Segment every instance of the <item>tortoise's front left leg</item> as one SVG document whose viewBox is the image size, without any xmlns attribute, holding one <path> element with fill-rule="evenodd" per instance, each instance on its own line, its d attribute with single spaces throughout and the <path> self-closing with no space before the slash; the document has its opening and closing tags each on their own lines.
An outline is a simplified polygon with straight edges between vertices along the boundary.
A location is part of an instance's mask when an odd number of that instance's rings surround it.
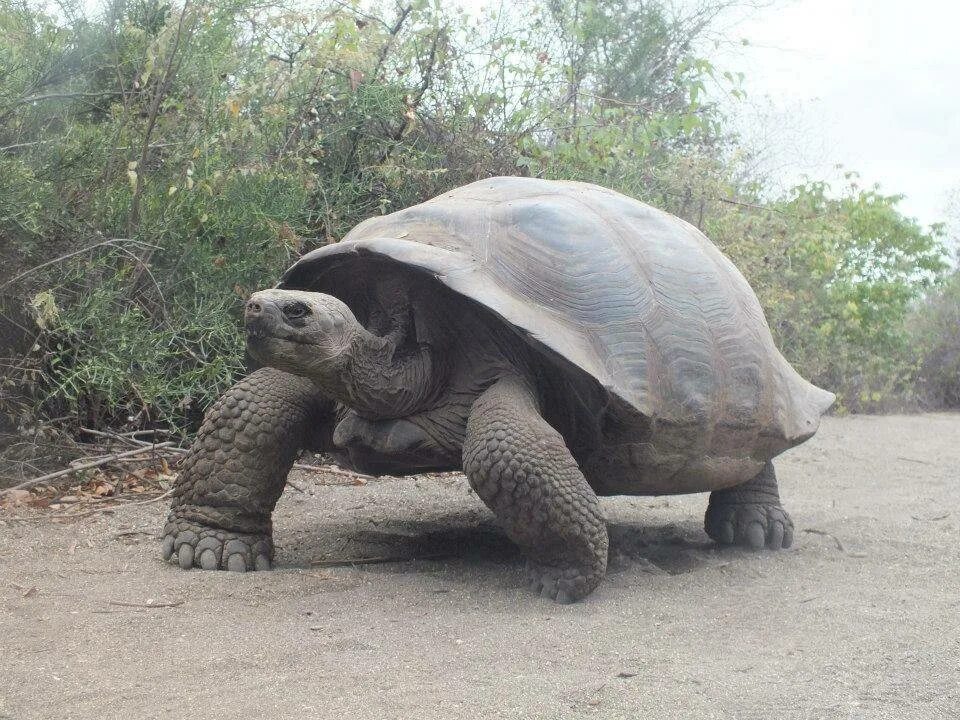
<svg viewBox="0 0 960 720">
<path fill-rule="evenodd" d="M 469 416 L 463 451 L 463 467 L 472 487 L 503 524 L 508 535 L 526 552 L 533 589 L 545 597 L 562 602 L 577 601 L 592 592 L 605 575 L 609 538 L 597 498 L 585 479 L 560 434 L 546 422 L 540 414 L 535 396 L 522 380 L 507 377 L 498 381 L 474 402 Z"/>
<path fill-rule="evenodd" d="M 333 403 L 320 396 L 315 385 L 309 380 L 271 368 L 256 371 L 232 387 L 208 411 L 197 438 L 182 463 L 164 533 L 163 556 L 178 563 L 183 570 L 196 566 L 208 570 L 223 569 L 237 571 L 270 569 L 273 554 L 271 513 L 281 494 L 293 462 L 303 448 L 314 444 L 318 433 L 330 433 Z"/>
</svg>

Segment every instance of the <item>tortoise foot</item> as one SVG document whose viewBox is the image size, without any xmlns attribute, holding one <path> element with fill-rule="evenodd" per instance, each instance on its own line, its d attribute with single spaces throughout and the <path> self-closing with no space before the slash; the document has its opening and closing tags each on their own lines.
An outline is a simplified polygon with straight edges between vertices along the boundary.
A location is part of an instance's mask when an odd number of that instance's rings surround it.
<svg viewBox="0 0 960 720">
<path fill-rule="evenodd" d="M 183 569 L 197 567 L 206 570 L 227 570 L 235 572 L 245 572 L 249 570 L 270 570 L 273 553 L 273 543 L 269 534 L 253 534 L 234 532 L 202 525 L 196 522 L 182 519 L 173 519 L 166 524 L 162 544 L 162 554 L 164 559 L 177 564 Z"/>
<path fill-rule="evenodd" d="M 757 503 L 717 502 L 712 500 L 705 516 L 705 529 L 710 538 L 722 545 L 737 545 L 756 550 L 767 548 L 773 550 L 789 548 L 793 540 L 793 523 L 789 515 L 780 504 Z"/>
<path fill-rule="evenodd" d="M 602 579 L 602 575 L 596 575 L 576 566 L 562 567 L 549 566 L 528 560 L 526 568 L 527 586 L 542 597 L 567 605 L 580 600 L 592 592 Z"/>
</svg>

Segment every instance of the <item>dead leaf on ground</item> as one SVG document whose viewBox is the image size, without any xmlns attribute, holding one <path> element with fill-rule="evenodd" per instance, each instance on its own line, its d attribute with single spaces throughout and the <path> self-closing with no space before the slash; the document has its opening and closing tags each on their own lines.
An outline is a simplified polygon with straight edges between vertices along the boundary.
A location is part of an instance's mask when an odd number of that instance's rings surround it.
<svg viewBox="0 0 960 720">
<path fill-rule="evenodd" d="M 94 495 L 100 497 L 112 495 L 114 492 L 114 487 L 106 483 L 99 483 L 94 487 L 93 492 Z"/>
<path fill-rule="evenodd" d="M 29 502 L 33 496 L 29 491 L 22 489 L 16 489 L 3 492 L 0 496 L 0 507 L 14 507 Z"/>
</svg>

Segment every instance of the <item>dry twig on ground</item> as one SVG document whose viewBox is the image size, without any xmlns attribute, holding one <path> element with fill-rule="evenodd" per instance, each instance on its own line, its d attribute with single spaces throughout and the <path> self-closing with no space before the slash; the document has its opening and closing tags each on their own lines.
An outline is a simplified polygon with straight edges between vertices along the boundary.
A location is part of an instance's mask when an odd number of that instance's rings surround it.
<svg viewBox="0 0 960 720">
<path fill-rule="evenodd" d="M 168 447 L 174 444 L 170 441 L 158 444 L 145 446 L 114 454 L 48 474 L 29 480 L 2 491 L 4 493 L 29 488 L 50 480 L 69 475 L 77 472 L 102 466 L 114 461 L 143 454 L 154 450 Z"/>
</svg>

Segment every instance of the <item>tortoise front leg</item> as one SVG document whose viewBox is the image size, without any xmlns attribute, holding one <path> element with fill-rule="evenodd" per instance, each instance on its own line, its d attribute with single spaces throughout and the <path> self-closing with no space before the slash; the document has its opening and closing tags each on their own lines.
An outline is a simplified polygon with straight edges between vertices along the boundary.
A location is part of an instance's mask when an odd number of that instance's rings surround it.
<svg viewBox="0 0 960 720">
<path fill-rule="evenodd" d="M 316 387 L 310 380 L 271 368 L 256 371 L 232 387 L 209 410 L 197 437 L 185 458 L 175 487 L 163 541 L 163 557 L 177 562 L 183 570 L 196 566 L 207 570 L 224 569 L 239 571 L 269 569 L 273 556 L 271 513 L 283 490 L 287 476 L 297 455 L 321 432 L 329 434 L 333 403 L 320 396 Z"/>
<path fill-rule="evenodd" d="M 608 534 L 596 496 L 586 481 L 560 435 L 541 417 L 535 397 L 525 383 L 515 377 L 498 380 L 474 402 L 468 420 L 463 452 L 463 467 L 472 487 L 502 523 L 507 533 L 527 554 L 533 588 L 544 596 L 562 602 L 571 602 L 582 598 L 594 590 L 605 574 L 608 548 Z"/>
</svg>

